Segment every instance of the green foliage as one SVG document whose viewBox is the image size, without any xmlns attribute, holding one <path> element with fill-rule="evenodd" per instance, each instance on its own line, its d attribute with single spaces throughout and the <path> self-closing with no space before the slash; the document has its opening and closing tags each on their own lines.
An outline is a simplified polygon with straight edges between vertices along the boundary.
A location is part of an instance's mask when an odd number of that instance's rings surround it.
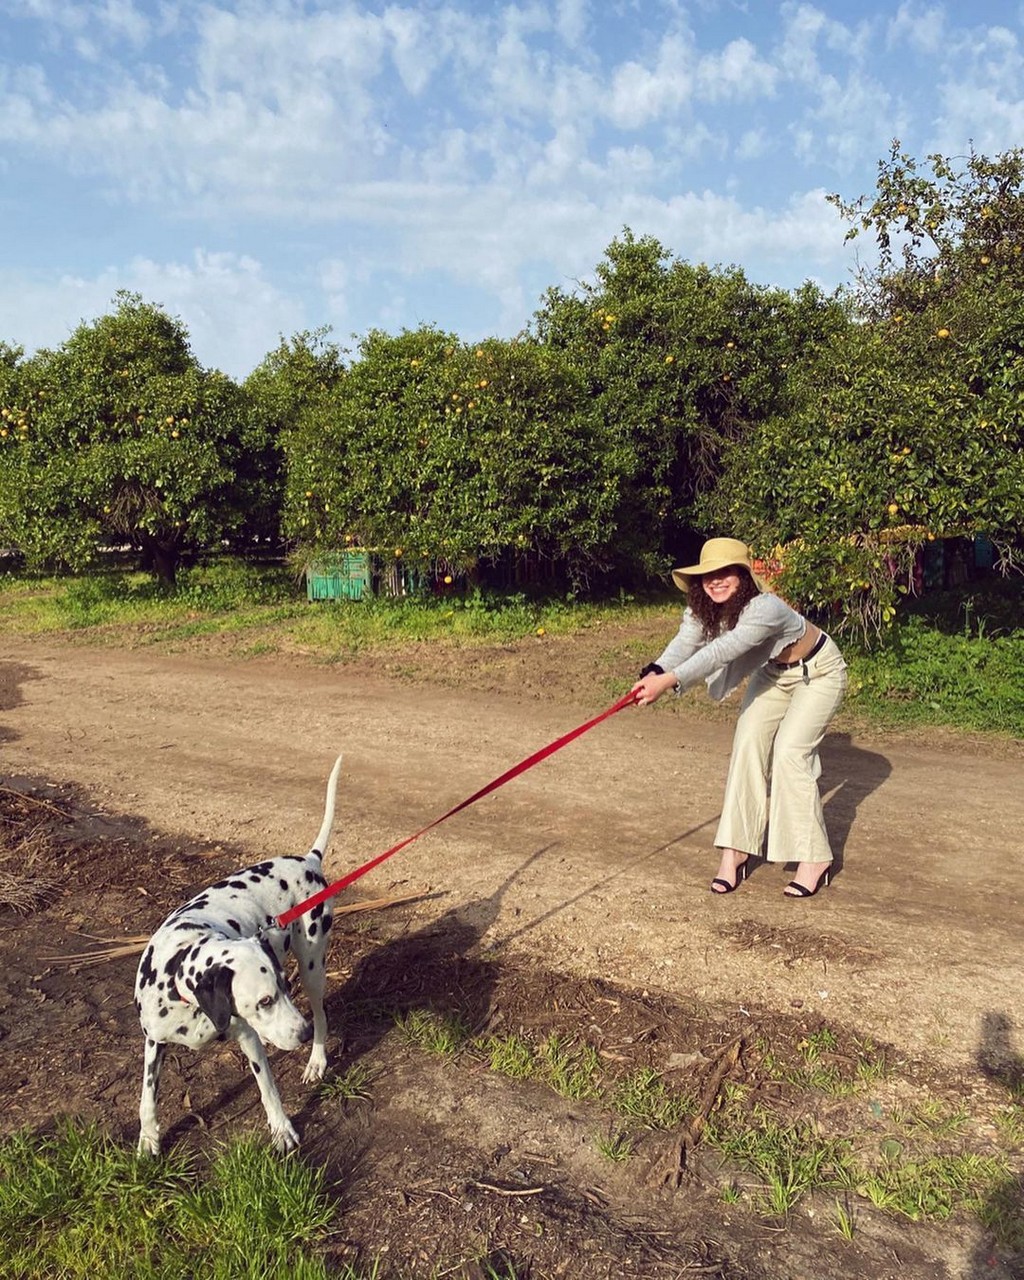
<svg viewBox="0 0 1024 1280">
<path fill-rule="evenodd" d="M 244 536 L 260 526 L 266 499 L 265 435 L 248 422 L 238 388 L 223 374 L 202 369 L 192 356 L 182 324 L 132 294 L 120 293 L 115 313 L 79 327 L 57 351 L 42 351 L 28 361 L 0 363 L 0 538 L 21 549 L 30 564 L 56 563 L 78 569 L 94 561 L 100 543 L 140 548 L 147 564 L 164 584 L 173 584 L 181 556 L 232 535 Z"/>
<path fill-rule="evenodd" d="M 833 198 L 843 214 L 855 222 L 851 235 L 873 228 L 882 254 L 880 268 L 862 278 L 861 307 L 865 322 L 834 334 L 794 380 L 794 407 L 763 422 L 744 447 L 730 452 L 723 481 L 701 512 L 708 522 L 735 529 L 766 553 L 776 549 L 783 565 L 782 589 L 799 603 L 826 607 L 870 633 L 893 621 L 914 552 L 930 539 L 983 533 L 993 540 L 1007 566 L 1016 558 L 1024 496 L 1024 270 L 1024 161 L 1017 151 L 991 161 L 972 155 L 962 171 L 933 156 L 935 179 L 924 179 L 897 146 L 880 169 L 877 197 L 847 205 Z"/>
<path fill-rule="evenodd" d="M 579 582 L 602 563 L 612 531 L 609 521 L 618 490 L 614 464 L 581 401 L 580 381 L 554 353 L 530 341 L 463 346 L 452 336 L 427 327 L 393 337 L 375 331 L 361 344 L 360 359 L 347 374 L 308 405 L 288 438 L 288 481 L 285 512 L 285 529 L 314 555 L 317 548 L 363 547 L 382 550 L 414 567 L 431 564 L 470 574 L 478 563 L 527 558 L 559 562 L 570 580 Z"/>
<path fill-rule="evenodd" d="M 674 260 L 654 237 L 635 238 L 628 229 L 610 245 L 597 269 L 597 282 L 573 294 L 551 289 L 534 321 L 540 342 L 563 353 L 583 379 L 621 478 L 616 524 L 620 560 L 651 572 L 663 569 L 667 557 L 678 552 L 694 520 L 694 503 L 716 487 L 725 451 L 741 445 L 759 421 L 787 406 L 792 372 L 816 344 L 846 324 L 843 308 L 809 285 L 791 294 L 750 284 L 739 269 L 721 270 Z"/>
</svg>

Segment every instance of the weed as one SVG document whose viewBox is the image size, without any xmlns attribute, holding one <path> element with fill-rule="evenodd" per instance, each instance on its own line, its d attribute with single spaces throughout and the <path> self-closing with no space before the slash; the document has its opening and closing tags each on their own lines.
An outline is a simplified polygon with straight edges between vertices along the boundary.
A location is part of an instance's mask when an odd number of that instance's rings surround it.
<svg viewBox="0 0 1024 1280">
<path fill-rule="evenodd" d="M 491 1069 L 511 1079 L 521 1080 L 530 1078 L 536 1070 L 534 1050 L 528 1042 L 516 1034 L 510 1034 L 504 1037 L 488 1037 L 479 1042 L 479 1048 L 487 1057 Z"/>
<path fill-rule="evenodd" d="M 847 1241 L 852 1240 L 855 1232 L 856 1218 L 855 1210 L 850 1205 L 848 1200 L 844 1202 L 838 1199 L 835 1202 L 834 1222 L 840 1235 Z"/>
</svg>

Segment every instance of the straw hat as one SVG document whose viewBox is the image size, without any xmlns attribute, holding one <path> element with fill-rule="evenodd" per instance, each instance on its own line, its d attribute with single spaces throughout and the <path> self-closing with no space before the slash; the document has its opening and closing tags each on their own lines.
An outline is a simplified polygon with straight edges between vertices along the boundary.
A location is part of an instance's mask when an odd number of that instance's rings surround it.
<svg viewBox="0 0 1024 1280">
<path fill-rule="evenodd" d="M 691 579 L 731 566 L 738 566 L 747 570 L 761 593 L 770 590 L 765 581 L 754 571 L 748 546 L 738 539 L 721 537 L 707 540 L 701 550 L 699 564 L 671 570 L 673 581 L 684 592 L 688 591 Z"/>
</svg>

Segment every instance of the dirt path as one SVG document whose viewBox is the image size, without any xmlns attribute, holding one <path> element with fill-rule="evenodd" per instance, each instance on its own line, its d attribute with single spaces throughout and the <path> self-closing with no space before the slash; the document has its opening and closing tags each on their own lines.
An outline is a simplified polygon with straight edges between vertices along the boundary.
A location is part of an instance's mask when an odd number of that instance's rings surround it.
<svg viewBox="0 0 1024 1280">
<path fill-rule="evenodd" d="M 997 1053 L 993 1028 L 1013 1029 L 1008 1051 L 1024 1052 L 1021 1018 L 1024 793 L 1021 750 L 980 741 L 885 739 L 835 733 L 826 741 L 822 784 L 828 821 L 843 867 L 830 890 L 807 903 L 783 899 L 784 872 L 763 866 L 737 894 L 718 900 L 706 890 L 715 863 L 711 851 L 732 722 L 701 719 L 681 707 L 621 713 L 429 835 L 359 883 L 359 896 L 375 896 L 397 880 L 443 891 L 445 909 L 474 901 L 488 912 L 486 943 L 547 958 L 560 966 L 726 1004 L 814 1008 L 914 1055 L 970 1072 L 982 1054 Z M 5 771 L 80 783 L 102 808 L 139 815 L 166 832 L 234 845 L 252 856 L 302 851 L 317 828 L 324 780 L 336 753 L 346 754 L 330 869 L 339 875 L 409 834 L 533 751 L 611 704 L 612 696 L 583 680 L 519 679 L 516 693 L 475 690 L 485 659 L 447 657 L 443 687 L 351 668 L 257 660 L 248 662 L 24 644 L 8 646 L 2 727 Z M 529 651 L 513 654 L 519 675 L 530 667 Z"/>
<path fill-rule="evenodd" d="M 628 1046 L 632 1061 L 678 1059 L 699 1074 L 737 1034 L 751 1053 L 774 1021 L 836 1030 L 845 1046 L 867 1037 L 892 1048 L 902 1065 L 885 1107 L 936 1097 L 972 1105 L 972 1142 L 993 1140 L 992 1116 L 1024 1073 L 1021 946 L 1022 744 L 951 737 L 868 736 L 840 722 L 824 749 L 826 815 L 842 867 L 832 886 L 808 903 L 783 899 L 784 871 L 761 866 L 737 894 L 712 897 L 713 840 L 734 715 L 684 700 L 646 710 L 627 709 L 426 836 L 362 880 L 346 900 L 430 889 L 412 906 L 337 930 L 329 1005 L 335 1058 L 371 1064 L 379 1083 L 365 1109 L 308 1098 L 296 1118 L 306 1152 L 346 1188 L 341 1257 L 371 1257 L 388 1248 L 405 1275 L 434 1275 L 432 1259 L 457 1257 L 472 1241 L 506 1241 L 531 1276 L 653 1280 L 695 1273 L 731 1280 L 977 1280 L 1019 1280 L 1024 1258 L 996 1258 L 976 1224 L 954 1230 L 860 1209 L 855 1242 L 840 1240 L 824 1206 L 785 1230 L 721 1202 L 713 1168 L 679 1193 L 660 1182 L 658 1139 L 621 1167 L 595 1154 L 592 1116 L 548 1090 L 409 1058 L 370 1020 L 344 1025 L 358 1002 L 455 1007 L 464 1017 Z M 93 972 L 53 963 L 79 949 L 86 934 L 146 933 L 188 892 L 247 860 L 305 850 L 319 825 L 325 778 L 338 751 L 346 756 L 328 873 L 340 875 L 420 828 L 520 760 L 611 705 L 638 653 L 654 651 L 655 636 L 607 633 L 573 640 L 444 651 L 416 648 L 328 668 L 300 655 L 244 661 L 225 652 L 196 654 L 15 642 L 0 662 L 0 786 L 23 817 L 73 812 L 75 829 L 50 905 L 25 918 L 0 916 L 0 1081 L 9 1127 L 42 1125 L 61 1106 L 132 1142 L 136 1129 L 139 1032 L 130 1000 L 134 955 Z M 258 1126 L 252 1088 L 224 1050 L 179 1055 L 166 1088 L 170 1140 Z M 869 1135 L 882 1112 L 880 1092 L 821 1103 L 824 1125 Z M 279 1054 L 274 1067 L 292 1107 L 302 1095 L 298 1055 Z M 48 781 L 63 789 L 56 809 L 16 795 Z M 545 1187 L 526 1213 L 509 1177 Z"/>
</svg>

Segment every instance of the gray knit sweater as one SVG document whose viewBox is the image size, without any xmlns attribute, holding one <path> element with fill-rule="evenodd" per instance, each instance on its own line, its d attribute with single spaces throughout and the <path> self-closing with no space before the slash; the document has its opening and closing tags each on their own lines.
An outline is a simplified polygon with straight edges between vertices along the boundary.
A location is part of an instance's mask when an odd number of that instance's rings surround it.
<svg viewBox="0 0 1024 1280">
<path fill-rule="evenodd" d="M 766 592 L 751 599 L 743 609 L 735 627 L 709 642 L 705 640 L 700 622 L 689 608 L 685 609 L 679 630 L 657 661 L 666 672 L 672 671 L 678 678 L 680 691 L 692 687 L 702 679 L 706 681 L 711 697 L 717 701 L 723 699 L 756 669 L 803 636 L 807 625 L 805 618 L 774 594 Z"/>
</svg>

